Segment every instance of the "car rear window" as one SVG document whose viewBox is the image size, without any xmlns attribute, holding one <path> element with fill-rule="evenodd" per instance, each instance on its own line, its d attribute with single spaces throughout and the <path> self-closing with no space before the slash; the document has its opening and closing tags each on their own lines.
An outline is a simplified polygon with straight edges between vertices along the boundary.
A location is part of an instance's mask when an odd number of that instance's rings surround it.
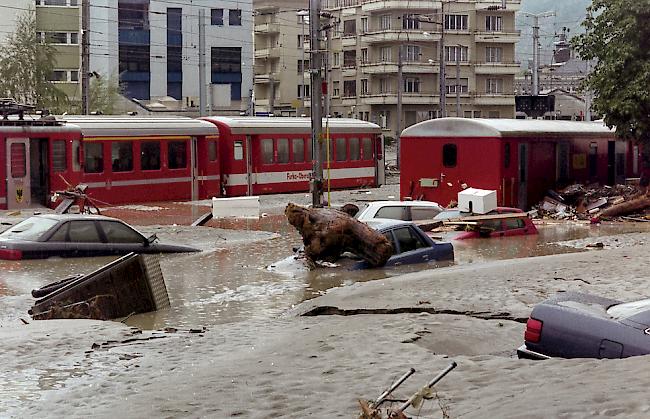
<svg viewBox="0 0 650 419">
<path fill-rule="evenodd" d="M 628 318 L 647 310 L 650 310 L 650 298 L 642 300 L 615 305 L 607 309 L 607 313 L 615 320 L 619 320 Z"/>
<path fill-rule="evenodd" d="M 41 237 L 43 233 L 47 231 L 59 222 L 53 219 L 38 217 L 31 217 L 19 223 L 2 233 L 0 237 L 8 239 L 16 239 L 34 241 Z"/>
<path fill-rule="evenodd" d="M 432 219 L 440 213 L 441 209 L 433 207 L 419 207 L 413 206 L 415 207 L 411 207 L 411 215 L 412 221 Z"/>
</svg>

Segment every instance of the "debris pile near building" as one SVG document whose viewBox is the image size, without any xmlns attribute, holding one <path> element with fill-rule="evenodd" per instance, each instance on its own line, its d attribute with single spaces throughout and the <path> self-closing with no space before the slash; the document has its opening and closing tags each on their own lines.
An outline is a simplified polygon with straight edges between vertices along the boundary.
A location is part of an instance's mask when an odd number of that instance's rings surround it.
<svg viewBox="0 0 650 419">
<path fill-rule="evenodd" d="M 620 184 L 609 186 L 573 184 L 559 191 L 549 190 L 546 197 L 541 201 L 537 208 L 539 214 L 542 218 L 563 219 L 606 219 L 619 218 L 634 221 L 650 221 L 650 195 L 645 188 L 634 185 L 624 185 Z"/>
</svg>

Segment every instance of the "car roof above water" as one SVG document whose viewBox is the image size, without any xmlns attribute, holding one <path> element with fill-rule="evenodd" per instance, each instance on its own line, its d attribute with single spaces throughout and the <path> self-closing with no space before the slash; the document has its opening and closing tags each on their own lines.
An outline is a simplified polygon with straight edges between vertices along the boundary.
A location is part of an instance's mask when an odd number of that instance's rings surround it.
<svg viewBox="0 0 650 419">
<path fill-rule="evenodd" d="M 382 230 L 398 226 L 406 226 L 413 225 L 413 222 L 399 220 L 378 218 L 374 218 L 375 219 L 368 220 L 363 222 L 368 225 L 372 228 L 376 230 Z"/>
<path fill-rule="evenodd" d="M 59 221 L 76 220 L 90 220 L 111 221 L 115 221 L 122 222 L 124 221 L 114 218 L 100 215 L 80 214 L 54 214 L 42 214 L 31 216 L 33 217 L 46 218 L 55 220 Z"/>
</svg>

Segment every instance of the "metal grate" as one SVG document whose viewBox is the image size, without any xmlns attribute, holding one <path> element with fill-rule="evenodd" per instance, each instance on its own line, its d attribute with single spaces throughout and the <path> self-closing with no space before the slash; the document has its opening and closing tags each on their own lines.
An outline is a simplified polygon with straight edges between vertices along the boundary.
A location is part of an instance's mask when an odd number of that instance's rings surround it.
<svg viewBox="0 0 650 419">
<path fill-rule="evenodd" d="M 147 255 L 141 255 L 142 260 L 145 272 L 151 292 L 156 310 L 164 309 L 170 307 L 170 303 L 161 268 L 159 262 L 159 255 L 151 254 Z"/>
</svg>

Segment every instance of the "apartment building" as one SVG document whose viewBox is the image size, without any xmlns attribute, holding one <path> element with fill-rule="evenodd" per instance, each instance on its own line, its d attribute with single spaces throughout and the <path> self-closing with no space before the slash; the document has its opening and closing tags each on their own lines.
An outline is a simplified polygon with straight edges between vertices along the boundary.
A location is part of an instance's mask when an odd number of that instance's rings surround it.
<svg viewBox="0 0 650 419">
<path fill-rule="evenodd" d="M 228 111 L 238 113 L 247 109 L 252 95 L 253 51 L 252 33 L 253 29 L 252 0 L 194 0 L 190 2 L 158 0 L 94 0 L 91 4 L 91 49 L 90 70 L 111 77 L 118 76 L 127 96 L 160 109 L 196 108 L 199 104 L 199 44 L 200 10 L 204 13 L 206 52 L 206 90 L 208 94 L 208 106 L 214 111 Z"/>
<path fill-rule="evenodd" d="M 275 114 L 273 115 L 293 116 L 307 114 L 310 100 L 309 61 L 309 43 L 308 0 L 254 0 L 255 15 L 254 20 L 255 63 L 254 70 L 255 112 L 259 115 Z"/>
<path fill-rule="evenodd" d="M 400 60 L 402 73 L 402 128 L 441 115 L 440 89 L 444 86 L 446 105 L 444 115 L 473 118 L 515 118 L 514 77 L 520 66 L 515 60 L 515 46 L 521 34 L 515 28 L 515 12 L 520 8 L 520 1 L 470 0 L 445 1 L 423 0 L 328 0 L 326 9 L 340 22 L 331 37 L 331 70 L 330 79 L 331 111 L 334 115 L 349 116 L 378 123 L 388 131 L 396 132 Z M 443 47 L 445 83 L 441 83 L 441 49 Z"/>
</svg>

